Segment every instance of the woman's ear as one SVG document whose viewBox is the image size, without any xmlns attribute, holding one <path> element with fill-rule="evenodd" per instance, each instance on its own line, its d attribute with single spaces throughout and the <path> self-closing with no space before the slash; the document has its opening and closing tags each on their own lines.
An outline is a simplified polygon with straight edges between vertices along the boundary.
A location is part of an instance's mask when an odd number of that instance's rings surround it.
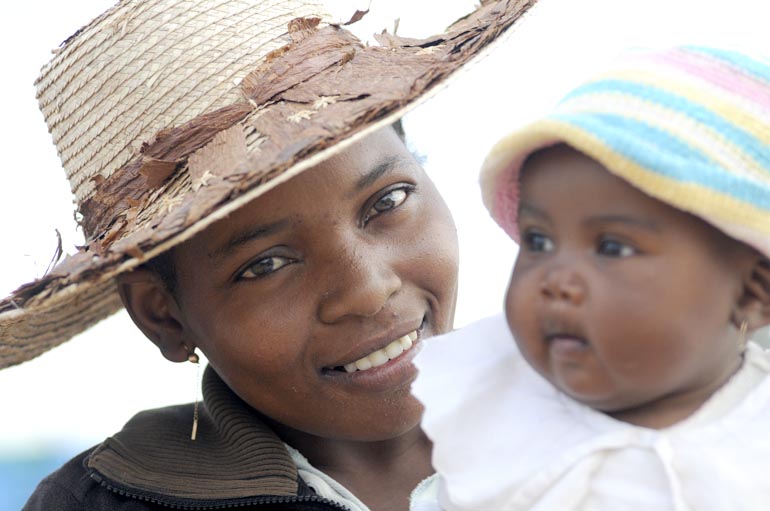
<svg viewBox="0 0 770 511">
<path fill-rule="evenodd" d="M 180 314 L 175 298 L 169 291 L 158 274 L 146 268 L 138 268 L 118 276 L 118 290 L 122 301 L 131 318 L 145 336 L 158 346 L 164 357 L 173 362 L 182 362 L 187 360 L 189 352 L 195 347 L 186 342 L 184 329 L 182 324 L 179 320 Z"/>
<path fill-rule="evenodd" d="M 746 320 L 749 331 L 758 329 L 770 324 L 770 261 L 757 253 L 749 272 L 744 279 L 743 294 L 738 304 L 739 310 L 739 323 Z"/>
</svg>

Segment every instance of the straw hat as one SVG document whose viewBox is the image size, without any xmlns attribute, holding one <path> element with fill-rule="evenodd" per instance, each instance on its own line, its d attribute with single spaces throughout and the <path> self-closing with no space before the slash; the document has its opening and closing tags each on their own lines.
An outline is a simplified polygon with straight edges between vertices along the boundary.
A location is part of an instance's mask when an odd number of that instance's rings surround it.
<svg viewBox="0 0 770 511">
<path fill-rule="evenodd" d="M 770 259 L 770 60 L 761 56 L 720 49 L 693 46 L 627 53 L 607 70 L 574 90 L 547 116 L 506 136 L 492 148 L 482 168 L 481 181 L 484 202 L 496 221 L 513 238 L 517 240 L 518 174 L 527 157 L 539 149 L 563 142 L 599 162 L 608 170 L 652 197 L 703 219 L 730 236 L 755 248 Z"/>
<path fill-rule="evenodd" d="M 339 25 L 326 23 L 323 7 L 310 0 L 123 0 L 68 39 L 44 68 L 36 83 L 39 102 L 74 194 L 86 244 L 42 278 L 25 285 L 0 302 L 0 369 L 24 362 L 63 342 L 121 308 L 114 277 L 178 244 L 273 187 L 334 154 L 378 128 L 396 121 L 505 32 L 536 0 L 487 1 L 475 12 L 451 26 L 444 34 L 422 40 L 406 39 L 383 33 L 376 37 L 381 46 L 365 46 Z"/>
</svg>

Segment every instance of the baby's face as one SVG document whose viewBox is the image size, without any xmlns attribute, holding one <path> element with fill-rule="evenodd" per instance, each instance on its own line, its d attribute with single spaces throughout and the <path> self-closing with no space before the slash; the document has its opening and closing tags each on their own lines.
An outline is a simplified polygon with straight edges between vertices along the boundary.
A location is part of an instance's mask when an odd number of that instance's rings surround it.
<svg viewBox="0 0 770 511">
<path fill-rule="evenodd" d="M 654 410 L 664 401 L 707 398 L 714 384 L 723 382 L 740 364 L 740 352 L 730 317 L 743 288 L 736 258 L 742 255 L 741 246 L 700 220 L 645 195 L 586 156 L 563 145 L 537 152 L 525 165 L 521 173 L 519 227 L 521 247 L 510 281 L 506 303 L 507 320 L 522 352 L 533 367 L 560 390 L 591 407 L 616 415 Z"/>
</svg>

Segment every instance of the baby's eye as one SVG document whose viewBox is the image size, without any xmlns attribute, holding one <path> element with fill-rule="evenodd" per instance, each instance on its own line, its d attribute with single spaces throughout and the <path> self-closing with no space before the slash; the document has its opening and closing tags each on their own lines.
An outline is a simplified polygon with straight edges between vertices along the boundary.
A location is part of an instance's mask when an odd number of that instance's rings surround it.
<svg viewBox="0 0 770 511">
<path fill-rule="evenodd" d="M 252 279 L 262 277 L 274 272 L 285 266 L 294 262 L 293 260 L 285 257 L 275 256 L 269 256 L 258 260 L 249 265 L 238 277 L 242 279 Z"/>
<path fill-rule="evenodd" d="M 554 248 L 554 242 L 547 236 L 541 233 L 534 231 L 525 231 L 523 239 L 523 244 L 528 251 L 533 252 L 551 252 Z"/>
<path fill-rule="evenodd" d="M 365 221 L 366 221 L 380 214 L 399 207 L 407 198 L 409 194 L 409 190 L 404 187 L 391 190 L 381 197 L 370 207 L 365 216 Z"/>
<path fill-rule="evenodd" d="M 601 239 L 598 244 L 597 251 L 599 254 L 610 257 L 622 258 L 623 257 L 628 257 L 636 254 L 637 252 L 635 248 L 627 244 L 614 239 Z"/>
</svg>

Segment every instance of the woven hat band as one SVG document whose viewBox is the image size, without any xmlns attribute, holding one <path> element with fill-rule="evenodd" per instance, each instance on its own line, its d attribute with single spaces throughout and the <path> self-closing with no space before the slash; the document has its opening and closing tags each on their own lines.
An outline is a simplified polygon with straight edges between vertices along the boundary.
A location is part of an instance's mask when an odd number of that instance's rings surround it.
<svg viewBox="0 0 770 511">
<path fill-rule="evenodd" d="M 511 237 L 517 240 L 518 176 L 521 165 L 533 151 L 559 143 L 565 143 L 589 156 L 645 193 L 672 206 L 700 217 L 732 237 L 754 247 L 770 258 L 770 65 L 767 60 L 734 52 L 698 47 L 681 47 L 662 51 L 627 55 L 608 71 L 572 91 L 548 116 L 504 138 L 494 147 L 484 164 L 481 177 L 484 200 L 493 217 Z"/>
<path fill-rule="evenodd" d="M 95 185 L 128 164 L 141 146 L 163 129 L 181 125 L 202 114 L 224 107 L 241 99 L 240 82 L 268 53 L 290 43 L 287 26 L 294 17 L 325 17 L 325 10 L 318 2 L 290 0 L 238 1 L 206 0 L 132 0 L 121 2 L 71 38 L 43 70 L 36 83 L 39 102 L 78 204 L 82 204 L 95 192 Z"/>
</svg>

